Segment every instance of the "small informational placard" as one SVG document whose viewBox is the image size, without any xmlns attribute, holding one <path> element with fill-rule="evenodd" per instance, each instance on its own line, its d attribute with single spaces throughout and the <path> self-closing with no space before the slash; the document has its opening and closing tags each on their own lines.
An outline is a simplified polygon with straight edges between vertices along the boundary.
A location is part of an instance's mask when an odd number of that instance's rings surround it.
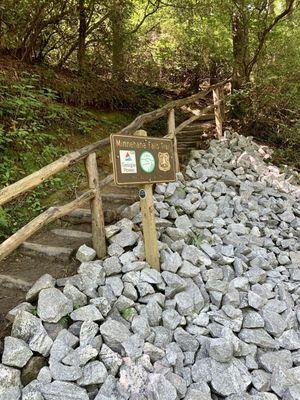
<svg viewBox="0 0 300 400">
<path fill-rule="evenodd" d="M 123 135 L 111 135 L 111 143 L 114 177 L 116 185 L 139 184 L 154 183 L 171 182 L 176 180 L 174 146 L 172 139 L 157 138 Z"/>
<path fill-rule="evenodd" d="M 120 159 L 121 173 L 124 174 L 136 174 L 137 172 L 136 158 L 136 154 L 134 150 L 120 150 L 119 153 Z"/>
</svg>

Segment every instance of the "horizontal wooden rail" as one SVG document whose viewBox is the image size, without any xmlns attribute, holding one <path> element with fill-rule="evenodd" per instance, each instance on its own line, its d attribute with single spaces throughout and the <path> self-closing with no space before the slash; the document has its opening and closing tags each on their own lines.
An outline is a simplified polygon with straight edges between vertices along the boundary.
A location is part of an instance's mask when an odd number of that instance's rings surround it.
<svg viewBox="0 0 300 400">
<path fill-rule="evenodd" d="M 193 122 L 197 121 L 198 120 L 204 115 L 215 108 L 215 105 L 211 105 L 203 109 L 199 114 L 195 115 L 194 115 L 190 118 L 179 125 L 175 130 L 175 134 L 177 134 L 181 131 L 187 126 Z"/>
<path fill-rule="evenodd" d="M 14 250 L 18 247 L 31 236 L 45 225 L 50 223 L 76 209 L 81 207 L 88 201 L 94 198 L 95 194 L 95 190 L 89 190 L 73 201 L 63 206 L 59 206 L 51 207 L 23 227 L 13 235 L 3 242 L 0 246 L 0 261 L 1 261 Z"/>
</svg>

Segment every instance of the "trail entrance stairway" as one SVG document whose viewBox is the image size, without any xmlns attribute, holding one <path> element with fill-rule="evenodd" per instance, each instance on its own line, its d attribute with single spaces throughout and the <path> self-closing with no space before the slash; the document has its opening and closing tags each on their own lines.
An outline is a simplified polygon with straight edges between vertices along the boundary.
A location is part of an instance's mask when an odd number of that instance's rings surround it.
<svg viewBox="0 0 300 400">
<path fill-rule="evenodd" d="M 44 273 L 49 273 L 56 277 L 72 275 L 76 270 L 75 252 L 81 244 L 93 244 L 99 258 L 106 255 L 105 230 L 104 226 L 118 219 L 124 207 L 136 201 L 138 189 L 134 187 L 119 188 L 115 186 L 110 175 L 100 182 L 96 158 L 96 151 L 110 145 L 110 139 L 106 138 L 67 155 L 27 177 L 4 189 L 0 190 L 0 207 L 12 200 L 41 184 L 48 178 L 80 161 L 84 161 L 86 166 L 88 182 L 88 189 L 71 202 L 62 206 L 54 206 L 44 212 L 26 225 L 0 245 L 0 299 L 1 303 L 0 320 L 1 326 L 1 313 L 4 314 L 20 300 L 20 291 L 25 290 Z M 180 99 L 169 103 L 160 109 L 139 116 L 129 125 L 117 133 L 130 135 L 137 131 L 145 124 L 156 120 L 161 117 L 168 116 L 168 133 L 166 137 L 172 138 L 178 155 L 176 162 L 176 171 L 180 170 L 180 163 L 186 162 L 189 158 L 190 150 L 203 147 L 203 139 L 207 140 L 216 133 L 219 138 L 222 134 L 222 117 L 223 91 L 224 81 L 185 99 Z M 192 110 L 188 109 L 189 118 L 176 127 L 175 122 L 175 109 L 190 106 L 196 103 L 196 109 Z M 213 93 L 213 104 L 204 109 L 200 107 L 198 101 Z"/>
</svg>

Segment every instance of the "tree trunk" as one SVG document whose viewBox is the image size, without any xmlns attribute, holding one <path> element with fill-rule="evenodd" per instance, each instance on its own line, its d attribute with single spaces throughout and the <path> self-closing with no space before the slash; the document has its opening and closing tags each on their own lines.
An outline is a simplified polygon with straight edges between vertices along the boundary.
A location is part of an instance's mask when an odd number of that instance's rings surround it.
<svg viewBox="0 0 300 400">
<path fill-rule="evenodd" d="M 122 81 L 125 79 L 125 13 L 126 13 L 124 0 L 113 0 L 112 5 L 111 19 L 112 29 L 112 55 L 113 77 L 115 80 Z"/>
<path fill-rule="evenodd" d="M 240 7 L 235 9 L 232 16 L 232 29 L 233 51 L 233 62 L 232 83 L 233 95 L 234 93 L 232 108 L 232 116 L 235 118 L 242 118 L 245 114 L 247 106 L 247 101 L 244 95 L 238 92 L 242 89 L 250 82 L 250 73 L 248 70 L 250 56 L 249 51 L 249 25 L 248 12 L 242 2 L 239 2 Z"/>
<path fill-rule="evenodd" d="M 78 64 L 78 70 L 80 74 L 84 73 L 86 60 L 86 41 L 87 23 L 86 19 L 85 0 L 79 0 L 78 4 L 79 20 L 78 42 L 77 60 Z"/>
<path fill-rule="evenodd" d="M 247 11 L 244 11 L 236 9 L 233 14 L 232 19 L 232 27 L 233 49 L 233 76 L 232 81 L 233 89 L 239 90 L 247 83 L 250 81 L 250 77 L 247 68 L 249 61 L 249 31 Z"/>
</svg>

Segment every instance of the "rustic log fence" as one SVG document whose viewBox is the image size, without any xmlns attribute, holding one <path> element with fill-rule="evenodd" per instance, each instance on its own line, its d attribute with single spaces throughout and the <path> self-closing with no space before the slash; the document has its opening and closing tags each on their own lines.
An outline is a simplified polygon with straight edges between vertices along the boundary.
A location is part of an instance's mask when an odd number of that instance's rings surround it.
<svg viewBox="0 0 300 400">
<path fill-rule="evenodd" d="M 101 188 L 113 180 L 112 174 L 100 182 L 96 158 L 96 151 L 102 149 L 110 144 L 110 138 L 105 138 L 66 155 L 15 183 L 0 190 L 0 207 L 41 184 L 47 179 L 81 161 L 85 163 L 89 188 L 86 192 L 71 202 L 62 206 L 51 207 L 24 226 L 0 245 L 0 262 L 36 232 L 46 225 L 58 219 L 83 206 L 86 202 L 90 202 L 92 221 L 92 236 L 93 246 L 99 258 L 106 256 L 106 244 L 104 218 L 101 195 Z M 218 139 L 222 137 L 222 127 L 224 116 L 224 86 L 226 81 L 214 85 L 189 97 L 170 102 L 161 108 L 151 112 L 140 115 L 127 126 L 116 134 L 130 135 L 134 133 L 146 124 L 166 116 L 168 120 L 168 133 L 166 137 L 173 138 L 176 157 L 176 170 L 179 171 L 179 163 L 177 151 L 177 140 L 176 135 L 191 123 L 198 120 L 210 111 L 214 110 L 217 134 Z M 184 106 L 190 105 L 206 97 L 213 92 L 213 105 L 207 107 L 176 127 L 175 118 L 175 110 Z"/>
</svg>

